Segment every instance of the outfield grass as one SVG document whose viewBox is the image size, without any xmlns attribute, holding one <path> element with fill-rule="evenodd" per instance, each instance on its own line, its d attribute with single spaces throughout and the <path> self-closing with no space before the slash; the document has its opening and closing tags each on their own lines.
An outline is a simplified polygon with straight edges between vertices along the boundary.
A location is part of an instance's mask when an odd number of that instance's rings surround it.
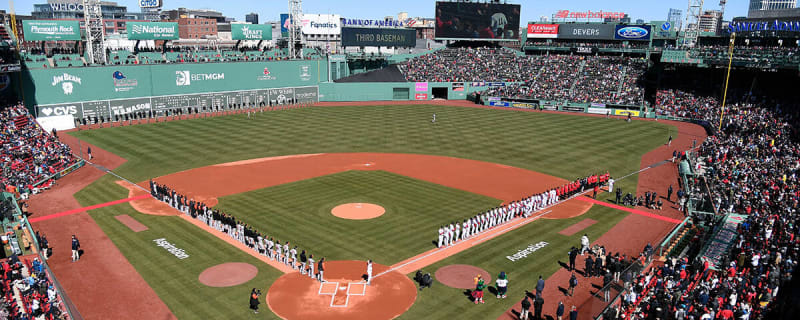
<svg viewBox="0 0 800 320">
<path fill-rule="evenodd" d="M 677 136 L 675 128 L 661 123 L 614 120 L 567 115 L 440 106 L 371 106 L 298 109 L 263 113 L 251 121 L 241 115 L 75 132 L 69 133 L 127 159 L 115 172 L 135 182 L 196 167 L 247 159 L 294 154 L 335 152 L 385 152 L 441 155 L 486 161 L 524 168 L 567 179 L 607 170 L 616 177 L 638 170 L 642 155 L 665 142 L 669 135 Z M 142 276 L 178 317 L 186 319 L 205 318 L 213 319 L 242 318 L 247 311 L 243 296 L 254 286 L 265 288 L 279 275 L 275 270 L 174 217 L 153 217 L 135 213 L 128 204 L 91 211 L 91 215 Z M 512 274 L 511 297 L 521 296 L 519 283 L 525 279 L 530 282 L 540 273 L 547 276 L 556 270 L 555 258 L 562 255 L 576 240 L 555 233 L 586 216 L 601 222 L 589 228 L 591 238 L 596 238 L 625 215 L 607 208 L 593 208 L 585 215 L 575 219 L 535 222 L 520 229 L 487 242 L 426 269 L 433 271 L 438 266 L 456 262 L 477 265 L 495 274 L 502 269 Z M 438 287 L 423 292 L 404 319 L 443 318 L 454 315 L 493 319 L 516 301 L 489 302 L 479 311 L 459 302 L 465 299 L 458 290 Z M 259 266 L 259 276 L 249 283 L 228 289 L 212 289 L 197 284 L 197 274 L 208 266 L 227 261 L 244 261 Z M 83 206 L 125 198 L 127 192 L 105 176 L 75 196 Z M 539 240 L 552 243 L 522 262 L 509 264 L 504 256 Z M 193 256 L 181 262 L 151 242 L 165 236 Z M 112 217 L 125 212 L 151 228 L 143 233 L 133 233 Z M 296 232 L 296 225 L 284 225 L 286 241 L 311 244 L 318 232 Z M 258 203 L 223 201 L 234 216 L 256 214 Z M 358 254 L 363 249 L 355 244 L 341 247 L 341 257 L 366 258 Z M 405 202 L 411 197 L 384 196 L 380 203 L 391 208 Z M 440 202 L 462 201 L 463 193 L 442 192 Z M 264 203 L 260 211 L 271 209 L 290 210 L 294 204 Z M 636 175 L 615 185 L 629 191 L 636 186 Z M 486 209 L 484 201 L 474 201 L 474 208 L 464 207 L 469 213 Z M 442 220 L 432 221 L 423 234 L 433 234 Z M 309 202 L 318 196 L 309 192 L 301 201 Z M 397 260 L 403 257 L 398 254 L 380 259 Z M 437 114 L 437 124 L 429 122 L 433 112 Z M 412 246 L 423 247 L 430 244 L 431 239 Z M 314 199 L 322 207 L 328 207 L 323 199 Z M 271 318 L 273 314 L 261 313 L 258 317 Z M 269 193 L 263 195 L 270 197 L 288 196 Z M 239 210 L 252 205 L 253 210 Z M 343 187 L 334 183 L 331 189 Z"/>
<path fill-rule="evenodd" d="M 478 208 L 490 208 L 498 205 L 503 201 L 383 171 L 347 171 L 339 173 L 253 191 L 220 198 L 219 208 L 234 215 L 244 223 L 251 225 L 257 230 L 268 231 L 267 235 L 283 242 L 287 240 L 303 249 L 310 250 L 312 254 L 324 254 L 328 260 L 363 260 L 367 257 L 380 264 L 390 265 L 433 248 L 432 240 L 437 240 L 436 226 L 453 221 L 460 221 Z M 383 206 L 386 210 L 385 214 L 375 219 L 363 220 L 347 220 L 333 216 L 329 210 L 342 203 L 373 203 Z"/>
</svg>

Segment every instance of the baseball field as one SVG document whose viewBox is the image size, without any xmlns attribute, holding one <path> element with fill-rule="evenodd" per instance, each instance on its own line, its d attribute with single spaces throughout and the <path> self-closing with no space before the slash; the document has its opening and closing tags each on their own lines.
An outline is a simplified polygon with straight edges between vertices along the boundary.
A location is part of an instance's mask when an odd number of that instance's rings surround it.
<svg viewBox="0 0 800 320">
<path fill-rule="evenodd" d="M 562 114 L 435 105 L 313 107 L 257 113 L 253 118 L 243 114 L 69 132 L 85 148 L 89 144 L 125 160 L 119 166 L 73 195 L 83 207 L 129 198 L 133 193 L 118 183 L 124 179 L 144 186 L 149 179 L 168 184 L 180 192 L 204 200 L 262 232 L 334 261 L 371 259 L 411 278 L 410 262 L 433 275 L 439 268 L 451 265 L 470 265 L 487 271 L 493 277 L 505 270 L 510 280 L 508 299 L 496 299 L 488 293 L 485 305 L 473 306 L 464 290 L 436 282 L 431 288 L 416 292 L 407 311 L 392 315 L 404 319 L 438 319 L 458 316 L 473 319 L 497 319 L 522 298 L 526 290 L 532 290 L 539 275 L 548 278 L 562 268 L 559 262 L 585 232 L 591 240 L 600 239 L 631 213 L 595 204 L 588 211 L 547 216 L 464 246 L 426 264 L 411 258 L 429 253 L 435 255 L 437 229 L 441 225 L 471 217 L 479 212 L 576 178 L 607 171 L 617 178 L 640 170 L 646 153 L 663 146 L 669 136 L 679 138 L 678 129 L 671 124 Z M 114 245 L 140 276 L 165 307 L 154 302 L 154 318 L 205 319 L 251 319 L 304 318 L 270 311 L 276 307 L 264 299 L 282 289 L 272 287 L 285 273 L 179 216 L 143 214 L 131 202 L 90 210 L 91 218 Z M 257 275 L 245 283 L 226 287 L 210 287 L 197 279 L 205 269 L 227 262 L 242 262 L 256 267 Z M 331 216 L 331 209 L 343 203 L 370 203 L 382 206 L 386 213 L 373 219 L 351 220 Z M 263 290 L 261 314 L 253 314 L 247 307 L 247 297 L 252 287 Z M 506 257 L 541 241 L 547 244 L 523 259 L 512 261 Z M 618 181 L 614 186 L 634 193 L 639 183 L 637 174 Z M 164 239 L 189 255 L 184 260 L 154 243 L 155 239 Z M 330 318 L 360 318 L 358 311 L 332 307 Z M 85 315 L 95 314 L 85 295 L 74 294 L 79 310 Z M 595 222 L 569 236 L 561 231 L 588 219 Z M 147 228 L 137 232 L 118 218 L 125 214 Z M 365 296 L 348 296 L 352 305 L 371 299 L 368 288 Z M 609 249 L 636 254 L 641 248 L 631 247 Z M 95 163 L 102 163 L 104 154 L 97 152 Z M 602 193 L 597 200 L 611 200 L 611 195 Z M 649 230 L 629 230 L 631 237 Z M 566 284 L 549 282 L 550 290 Z M 87 252 L 102 258 L 102 252 Z"/>
</svg>

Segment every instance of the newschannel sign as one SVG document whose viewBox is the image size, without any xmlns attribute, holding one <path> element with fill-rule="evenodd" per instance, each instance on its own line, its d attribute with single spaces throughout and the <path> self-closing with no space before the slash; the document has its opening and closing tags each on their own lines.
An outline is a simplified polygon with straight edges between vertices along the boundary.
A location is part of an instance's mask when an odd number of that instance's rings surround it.
<svg viewBox="0 0 800 320">
<path fill-rule="evenodd" d="M 790 21 L 784 20 L 758 21 L 748 21 L 734 21 L 730 23 L 727 29 L 728 33 L 748 32 L 771 31 L 800 32 L 800 20 L 794 20 Z"/>
</svg>

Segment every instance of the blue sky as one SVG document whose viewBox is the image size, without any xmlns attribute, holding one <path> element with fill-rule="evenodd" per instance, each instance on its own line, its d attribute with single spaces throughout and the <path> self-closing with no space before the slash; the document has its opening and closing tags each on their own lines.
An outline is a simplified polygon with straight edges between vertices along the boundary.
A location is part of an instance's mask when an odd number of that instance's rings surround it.
<svg viewBox="0 0 800 320">
<path fill-rule="evenodd" d="M 654 20 L 665 20 L 669 8 L 677 8 L 686 11 L 687 0 L 640 0 L 636 1 L 626 0 L 571 0 L 566 2 L 541 0 L 511 0 L 508 2 L 522 5 L 522 21 L 525 22 L 539 19 L 541 15 L 550 16 L 558 10 L 583 11 L 620 11 L 628 13 L 633 19 L 641 18 L 647 21 Z M 335 13 L 346 17 L 370 19 L 381 19 L 385 16 L 395 16 L 399 12 L 406 11 L 412 16 L 432 17 L 434 14 L 435 0 L 412 0 L 392 1 L 374 0 L 370 1 L 358 0 L 303 0 L 303 8 L 305 13 Z M 278 20 L 279 14 L 287 11 L 287 0 L 162 0 L 166 9 L 182 7 L 198 9 L 214 9 L 243 22 L 244 15 L 250 12 L 258 13 L 261 21 Z M 725 16 L 726 21 L 738 16 L 746 16 L 749 0 L 728 0 Z M 33 3 L 46 3 L 46 0 L 16 0 L 14 5 L 18 14 L 27 14 L 33 10 Z M 129 11 L 138 11 L 138 0 L 117 0 L 119 4 L 127 6 Z M 706 9 L 719 9 L 718 0 L 705 1 Z M 0 0 L 0 9 L 8 9 L 8 2 Z"/>
</svg>

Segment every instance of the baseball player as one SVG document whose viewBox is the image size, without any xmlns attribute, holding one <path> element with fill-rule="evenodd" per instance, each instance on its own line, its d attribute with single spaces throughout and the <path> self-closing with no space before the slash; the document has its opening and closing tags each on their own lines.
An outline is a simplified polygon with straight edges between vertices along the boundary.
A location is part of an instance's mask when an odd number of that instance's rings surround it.
<svg viewBox="0 0 800 320">
<path fill-rule="evenodd" d="M 441 248 L 443 244 L 444 234 L 444 227 L 442 226 L 441 225 L 439 229 L 438 244 L 437 248 Z"/>
<path fill-rule="evenodd" d="M 275 248 L 276 248 L 275 253 L 275 259 L 280 262 L 281 260 L 282 262 L 282 245 L 281 247 L 279 239 L 276 243 Z"/>
<path fill-rule="evenodd" d="M 296 270 L 297 262 L 297 246 L 295 246 L 290 250 L 291 262 L 291 266 L 293 270 Z"/>
<path fill-rule="evenodd" d="M 452 246 L 454 243 L 454 237 L 455 229 L 453 223 L 451 223 L 448 227 L 448 246 Z"/>
<path fill-rule="evenodd" d="M 373 277 L 372 275 L 373 271 L 373 264 L 371 259 L 367 261 L 367 285 L 370 285 Z"/>
<path fill-rule="evenodd" d="M 300 273 L 303 275 L 305 275 L 306 270 L 306 266 L 308 261 L 307 257 L 306 252 L 305 250 L 302 250 L 300 254 L 300 260 L 301 264 L 300 269 Z"/>
<path fill-rule="evenodd" d="M 462 232 L 462 240 L 464 240 L 468 239 L 470 235 L 469 232 L 470 225 L 468 220 L 466 218 L 463 223 Z"/>
<path fill-rule="evenodd" d="M 455 222 L 455 234 L 454 238 L 456 242 L 460 240 L 461 232 L 460 224 L 457 222 Z"/>
<path fill-rule="evenodd" d="M 289 241 L 286 241 L 286 242 L 283 247 L 283 250 L 284 254 L 282 262 L 286 265 L 288 265 L 289 257 Z"/>
<path fill-rule="evenodd" d="M 315 261 L 313 258 L 313 254 L 309 254 L 308 261 L 308 271 L 307 275 L 314 280 L 315 276 L 314 270 L 315 266 Z"/>
<path fill-rule="evenodd" d="M 273 238 L 270 237 L 268 241 L 267 242 L 267 252 L 270 259 L 273 260 L 275 259 L 274 250 L 273 252 L 274 247 L 274 243 Z"/>
</svg>

